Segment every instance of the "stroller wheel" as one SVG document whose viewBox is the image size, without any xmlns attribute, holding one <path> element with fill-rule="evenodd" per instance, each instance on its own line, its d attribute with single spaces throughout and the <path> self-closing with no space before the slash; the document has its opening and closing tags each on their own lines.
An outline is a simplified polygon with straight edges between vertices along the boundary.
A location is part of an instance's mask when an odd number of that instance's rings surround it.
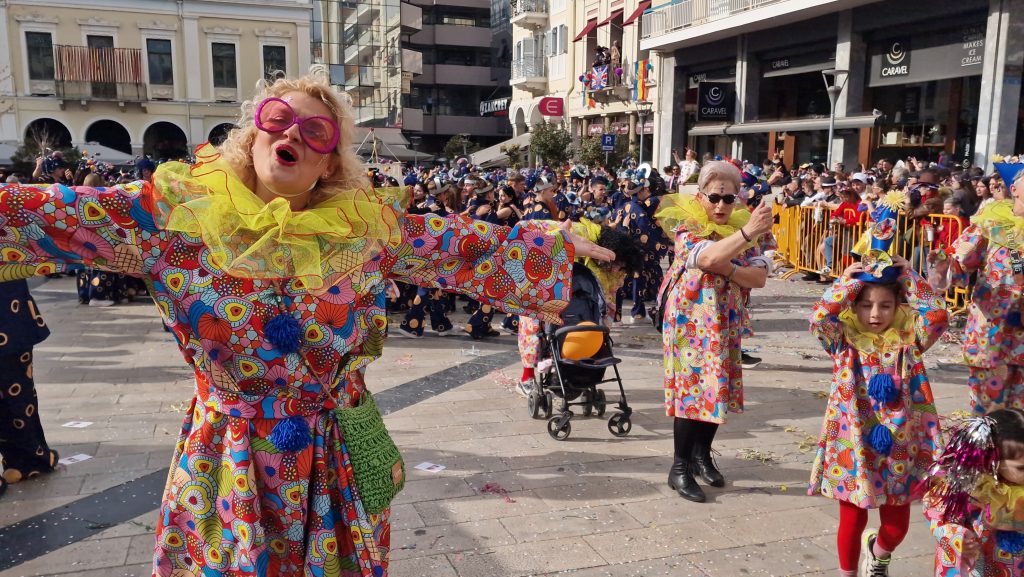
<svg viewBox="0 0 1024 577">
<path fill-rule="evenodd" d="M 571 423 L 569 419 L 564 419 L 564 422 L 560 426 L 559 421 L 563 420 L 564 416 L 552 417 L 548 422 L 548 433 L 553 439 L 561 441 L 566 439 L 571 434 Z"/>
<path fill-rule="evenodd" d="M 582 397 L 584 403 L 583 407 L 583 416 L 590 417 L 594 412 L 595 406 L 594 399 L 592 395 L 591 391 L 588 390 L 583 392 Z"/>
<path fill-rule="evenodd" d="M 535 419 L 539 418 L 541 410 L 541 403 L 542 405 L 541 397 L 534 391 L 531 392 L 528 398 L 528 410 L 530 417 Z"/>
<path fill-rule="evenodd" d="M 631 427 L 631 421 L 629 416 L 617 411 L 608 421 L 608 428 L 612 435 L 619 437 L 623 437 L 629 434 Z"/>
<path fill-rule="evenodd" d="M 553 412 L 554 398 L 553 394 L 549 391 L 546 391 L 543 397 L 543 406 L 544 418 L 550 418 Z"/>
<path fill-rule="evenodd" d="M 606 411 L 607 405 L 606 395 L 604 390 L 598 389 L 596 399 L 594 404 L 596 409 L 596 415 L 599 417 L 603 417 Z"/>
</svg>

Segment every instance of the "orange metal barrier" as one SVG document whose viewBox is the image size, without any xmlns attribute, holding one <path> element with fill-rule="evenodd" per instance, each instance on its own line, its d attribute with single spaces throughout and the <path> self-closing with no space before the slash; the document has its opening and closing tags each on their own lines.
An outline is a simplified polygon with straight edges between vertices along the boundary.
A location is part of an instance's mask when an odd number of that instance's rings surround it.
<svg viewBox="0 0 1024 577">
<path fill-rule="evenodd" d="M 861 223 L 851 226 L 841 222 L 833 222 L 831 209 L 811 207 L 787 207 L 778 204 L 774 208 L 776 219 L 773 229 L 779 248 L 775 258 L 780 264 L 792 268 L 781 276 L 786 279 L 803 272 L 818 272 L 834 279 L 854 260 L 850 253 L 870 223 L 866 219 Z M 903 233 L 892 243 L 892 253 L 905 257 L 922 276 L 927 276 L 929 253 L 933 250 L 941 250 L 961 234 L 963 226 L 958 217 L 940 214 L 916 219 L 906 215 L 898 215 L 896 228 Z M 946 295 L 947 306 L 952 314 L 964 313 L 970 304 L 970 290 L 951 286 Z M 829 256 L 832 266 L 826 270 L 825 250 L 831 250 Z"/>
</svg>

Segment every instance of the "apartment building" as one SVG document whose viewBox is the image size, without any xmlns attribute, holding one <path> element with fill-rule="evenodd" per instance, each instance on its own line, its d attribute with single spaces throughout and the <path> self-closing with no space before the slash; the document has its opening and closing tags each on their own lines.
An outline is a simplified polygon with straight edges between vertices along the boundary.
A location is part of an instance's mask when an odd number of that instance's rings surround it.
<svg viewBox="0 0 1024 577">
<path fill-rule="evenodd" d="M 650 8 L 651 2 L 634 0 L 518 0 L 512 5 L 513 49 L 511 80 L 513 91 L 509 115 L 516 141 L 525 144 L 530 130 L 542 122 L 561 122 L 577 137 L 614 134 L 620 139 L 625 139 L 632 150 L 638 151 L 643 140 L 643 160 L 666 163 L 672 159 L 668 153 L 659 156 L 658 133 L 651 110 L 653 103 L 662 96 L 660 55 L 641 46 L 641 15 Z M 540 105 L 550 103 L 550 98 L 562 99 L 564 112 L 563 116 L 550 116 L 551 110 Z M 614 45 L 619 53 L 608 62 L 599 59 L 598 48 L 610 48 Z"/>
<path fill-rule="evenodd" d="M 1024 42 L 1016 32 L 1024 22 L 1024 0 L 671 0 L 658 2 L 642 17 L 641 48 L 664 55 L 662 83 L 672 88 L 661 93 L 655 113 L 656 130 L 669 136 L 658 141 L 662 155 L 673 147 L 692 146 L 698 150 L 756 160 L 780 152 L 789 163 L 825 162 L 829 145 L 829 125 L 833 111 L 826 83 L 833 85 L 836 98 L 832 160 L 850 167 L 884 158 L 895 160 L 910 157 L 990 168 L 991 155 L 1015 152 L 1024 145 L 1021 100 Z M 709 106 L 710 89 L 717 87 L 727 106 Z"/>
<path fill-rule="evenodd" d="M 221 138 L 237 119 L 240 102 L 250 97 L 259 78 L 280 71 L 292 76 L 310 69 L 310 0 L 0 0 L 0 142 L 15 146 L 34 135 L 47 134 L 55 147 L 97 143 L 128 158 L 144 153 L 159 159 L 185 156 L 196 144 Z"/>
</svg>

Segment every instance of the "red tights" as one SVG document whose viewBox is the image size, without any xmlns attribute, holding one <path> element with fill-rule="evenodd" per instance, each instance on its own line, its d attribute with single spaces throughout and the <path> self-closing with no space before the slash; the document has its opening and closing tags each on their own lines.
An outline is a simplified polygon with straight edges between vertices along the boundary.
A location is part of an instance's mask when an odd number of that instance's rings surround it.
<svg viewBox="0 0 1024 577">
<path fill-rule="evenodd" d="M 840 520 L 837 541 L 840 569 L 846 571 L 856 570 L 861 550 L 861 536 L 866 527 L 868 519 L 868 511 L 846 501 L 840 501 Z M 902 542 L 908 531 L 910 520 L 910 504 L 894 506 L 883 506 L 879 508 L 881 524 L 876 543 L 881 550 L 892 552 Z"/>
</svg>

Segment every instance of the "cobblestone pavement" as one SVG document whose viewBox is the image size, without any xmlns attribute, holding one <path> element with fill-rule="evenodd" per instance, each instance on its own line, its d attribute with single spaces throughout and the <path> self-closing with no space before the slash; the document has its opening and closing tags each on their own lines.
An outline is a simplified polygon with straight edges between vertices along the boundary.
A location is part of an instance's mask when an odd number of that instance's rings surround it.
<svg viewBox="0 0 1024 577">
<path fill-rule="evenodd" d="M 616 576 L 734 576 L 835 575 L 837 563 L 833 548 L 839 507 L 829 500 L 804 494 L 830 379 L 830 363 L 807 331 L 806 316 L 822 286 L 774 279 L 753 299 L 755 337 L 747 343 L 765 362 L 746 374 L 747 413 L 731 416 L 716 440 L 719 464 L 729 480 L 725 489 L 708 489 L 709 503 L 693 504 L 680 499 L 664 483 L 671 458 L 671 424 L 662 411 L 660 338 L 646 322 L 613 330 L 629 401 L 635 410 L 632 433 L 623 439 L 610 436 L 605 419 L 574 419 L 571 438 L 561 442 L 549 438 L 545 422 L 528 417 L 525 400 L 512 390 L 520 370 L 513 336 L 502 336 L 482 343 L 460 336 L 389 339 L 384 357 L 370 367 L 367 383 L 395 403 L 386 420 L 410 467 L 409 481 L 393 508 L 392 577 L 491 577 L 531 575 Z M 65 456 L 91 455 L 46 477 L 12 486 L 0 502 L 0 576 L 65 575 L 105 577 L 149 576 L 156 508 L 175 437 L 192 393 L 191 377 L 151 305 L 141 303 L 102 309 L 78 306 L 71 279 L 47 281 L 33 291 L 54 334 L 36 350 L 40 409 L 49 442 Z M 958 344 L 942 342 L 927 357 L 940 411 L 945 414 L 966 406 L 965 370 L 957 364 Z M 911 532 L 892 565 L 892 575 L 927 577 L 934 545 L 917 507 Z M 444 466 L 435 474 L 410 468 L 424 461 Z M 61 426 L 70 421 L 92 421 L 86 429 Z"/>
</svg>

